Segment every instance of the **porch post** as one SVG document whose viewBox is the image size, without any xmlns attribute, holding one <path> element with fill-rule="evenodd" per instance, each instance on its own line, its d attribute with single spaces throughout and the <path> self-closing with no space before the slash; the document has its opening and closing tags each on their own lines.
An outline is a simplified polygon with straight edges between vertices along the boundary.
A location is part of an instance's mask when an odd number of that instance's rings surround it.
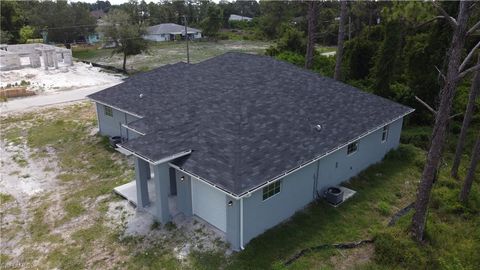
<svg viewBox="0 0 480 270">
<path fill-rule="evenodd" d="M 154 174 L 153 178 L 155 187 L 155 215 L 159 222 L 165 224 L 171 220 L 168 201 L 168 197 L 170 189 L 169 184 L 170 186 L 169 168 L 168 163 L 164 163 L 153 166 Z"/>
<path fill-rule="evenodd" d="M 137 157 L 135 160 L 136 185 L 137 199 L 137 207 L 140 208 L 144 208 L 148 206 L 150 201 L 149 200 L 147 180 L 150 178 L 150 172 L 149 163 Z"/>
</svg>

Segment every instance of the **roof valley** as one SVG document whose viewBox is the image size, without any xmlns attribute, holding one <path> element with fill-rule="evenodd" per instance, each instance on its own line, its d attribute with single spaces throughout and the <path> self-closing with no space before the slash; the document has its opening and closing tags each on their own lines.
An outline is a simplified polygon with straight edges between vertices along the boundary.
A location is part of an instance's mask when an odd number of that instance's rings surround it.
<svg viewBox="0 0 480 270">
<path fill-rule="evenodd" d="M 146 135 L 129 141 L 123 146 L 153 160 L 158 160 L 184 150 L 193 150 L 189 157 L 177 162 L 182 168 L 234 194 L 240 194 L 264 183 L 268 180 L 338 146 L 342 142 L 352 139 L 368 130 L 410 111 L 407 107 L 373 95 L 292 65 L 264 56 L 236 53 L 227 53 L 196 64 L 174 64 L 131 77 L 121 84 L 96 93 L 90 96 L 93 100 L 146 117 L 128 124 L 146 130 Z M 322 129 L 318 132 L 312 127 L 321 123 Z"/>
</svg>

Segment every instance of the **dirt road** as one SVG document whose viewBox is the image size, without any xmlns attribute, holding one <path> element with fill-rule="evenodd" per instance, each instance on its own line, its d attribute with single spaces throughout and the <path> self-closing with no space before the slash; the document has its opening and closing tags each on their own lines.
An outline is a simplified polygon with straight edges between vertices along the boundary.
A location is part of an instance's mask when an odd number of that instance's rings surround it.
<svg viewBox="0 0 480 270">
<path fill-rule="evenodd" d="M 29 97 L 12 99 L 6 102 L 0 103 L 0 111 L 1 115 L 21 112 L 25 112 L 39 107 L 44 107 L 64 103 L 82 100 L 88 95 L 107 88 L 115 85 L 121 82 L 115 82 L 117 83 L 104 84 L 95 86 L 76 89 L 67 91 L 63 91 Z"/>
</svg>

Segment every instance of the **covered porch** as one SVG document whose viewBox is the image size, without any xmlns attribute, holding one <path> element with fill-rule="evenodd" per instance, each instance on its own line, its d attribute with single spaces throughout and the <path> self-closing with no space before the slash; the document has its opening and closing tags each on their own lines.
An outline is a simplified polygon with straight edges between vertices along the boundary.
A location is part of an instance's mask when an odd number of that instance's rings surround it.
<svg viewBox="0 0 480 270">
<path fill-rule="evenodd" d="M 120 186 L 114 188 L 114 192 L 128 201 L 133 207 L 137 208 L 138 202 L 137 198 L 137 194 L 136 181 L 134 180 L 130 182 Z M 147 182 L 148 188 L 149 198 L 151 202 L 148 206 L 142 208 L 141 210 L 145 211 L 154 216 L 159 211 L 156 209 L 155 202 L 156 200 L 154 183 L 152 179 L 148 179 Z M 184 214 L 178 210 L 177 205 L 177 195 L 168 195 L 168 206 L 170 215 L 173 221 L 178 216 Z"/>
<path fill-rule="evenodd" d="M 181 211 L 178 206 L 177 184 L 175 170 L 169 167 L 168 163 L 162 163 L 153 165 L 138 157 L 134 157 L 135 161 L 135 180 L 123 185 L 114 188 L 114 192 L 126 199 L 135 207 L 139 210 L 148 212 L 158 221 L 162 223 L 167 223 L 180 214 L 191 215 L 186 211 Z"/>
<path fill-rule="evenodd" d="M 135 156 L 135 166 L 136 178 L 135 180 L 114 188 L 114 192 L 127 200 L 139 211 L 143 211 L 148 213 L 157 221 L 163 224 L 172 222 L 178 225 L 187 224 L 193 219 L 202 224 L 206 228 L 212 231 L 221 239 L 226 240 L 226 234 L 208 222 L 193 213 L 191 183 L 192 179 L 188 176 L 170 167 L 168 163 L 164 163 L 153 165 Z"/>
</svg>

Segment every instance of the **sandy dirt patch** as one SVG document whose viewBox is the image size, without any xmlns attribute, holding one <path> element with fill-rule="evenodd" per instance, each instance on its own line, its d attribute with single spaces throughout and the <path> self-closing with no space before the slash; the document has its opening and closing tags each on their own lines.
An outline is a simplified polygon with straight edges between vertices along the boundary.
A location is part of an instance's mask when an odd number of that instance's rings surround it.
<svg viewBox="0 0 480 270">
<path fill-rule="evenodd" d="M 24 84 L 28 84 L 27 88 L 38 92 L 39 93 L 45 92 L 45 93 L 61 91 L 94 86 L 98 86 L 112 84 L 121 82 L 124 77 L 123 75 L 115 74 L 104 72 L 99 68 L 80 62 L 75 62 L 73 66 L 64 66 L 54 69 L 45 70 L 42 68 L 26 68 L 18 70 L 6 71 L 0 72 L 0 86 L 5 87 L 8 85 L 20 85 L 24 80 Z"/>
<path fill-rule="evenodd" d="M 102 181 L 116 182 L 124 178 L 131 181 L 133 174 L 126 173 L 133 167 L 133 162 L 115 151 L 108 151 L 100 145 L 86 150 L 81 149 L 98 142 L 95 123 L 91 120 L 96 116 L 93 107 L 87 103 L 72 105 L 62 105 L 57 108 L 39 109 L 36 113 L 20 114 L 13 116 L 18 120 L 2 122 L 3 131 L 9 136 L 2 136 L 0 143 L 1 169 L 0 192 L 11 197 L 9 201 L 0 203 L 1 254 L 3 262 L 0 267 L 29 269 L 46 268 L 73 269 L 114 269 L 123 268 L 137 257 L 153 256 L 159 252 L 168 258 L 172 257 L 177 264 L 189 266 L 191 251 L 208 252 L 224 252 L 227 256 L 231 253 L 220 235 L 210 229 L 206 223 L 192 218 L 179 218 L 176 223 L 162 224 L 156 223 L 150 214 L 137 211 L 129 203 L 113 193 L 111 187 L 101 192 L 96 192 Z M 58 138 L 51 144 L 35 147 L 28 141 L 32 139 L 30 130 L 57 125 L 65 127 L 61 136 L 53 134 L 48 129 L 42 129 L 42 136 Z M 99 155 L 111 165 L 105 168 L 115 175 L 111 179 L 98 177 L 102 172 L 91 174 L 86 173 L 93 163 L 92 158 Z M 72 142 L 65 138 L 74 134 L 80 137 L 75 141 L 81 148 L 73 155 L 63 148 L 72 147 Z M 72 166 L 65 167 L 64 158 L 76 163 L 75 170 L 71 170 Z"/>
</svg>

